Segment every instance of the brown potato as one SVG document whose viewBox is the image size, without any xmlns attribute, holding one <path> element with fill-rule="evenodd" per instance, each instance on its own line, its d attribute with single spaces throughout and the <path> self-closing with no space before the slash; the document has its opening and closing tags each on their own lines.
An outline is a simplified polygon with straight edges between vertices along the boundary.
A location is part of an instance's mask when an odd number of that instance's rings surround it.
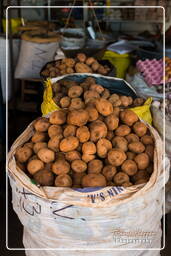
<svg viewBox="0 0 171 256">
<path fill-rule="evenodd" d="M 78 126 L 82 126 L 86 124 L 88 122 L 89 116 L 87 111 L 82 109 L 78 110 L 74 110 L 68 113 L 67 119 L 67 123 L 70 124 Z"/>
<path fill-rule="evenodd" d="M 72 58 L 66 58 L 61 61 L 66 64 L 67 67 L 74 67 L 75 63 L 75 60 Z"/>
<path fill-rule="evenodd" d="M 135 174 L 137 171 L 138 170 L 136 162 L 132 160 L 128 160 L 124 161 L 124 162 L 121 167 L 122 171 L 129 175 L 130 176 L 136 175 Z"/>
<path fill-rule="evenodd" d="M 52 163 L 47 163 L 44 165 L 44 169 L 51 171 L 52 171 Z"/>
<path fill-rule="evenodd" d="M 112 114 L 113 110 L 113 107 L 111 103 L 107 100 L 103 98 L 99 98 L 101 99 L 97 99 L 96 102 L 96 108 L 100 114 L 104 115 L 102 116 L 107 116 L 111 114 Z"/>
<path fill-rule="evenodd" d="M 135 185 L 139 185 L 145 183 L 149 182 L 148 181 L 148 179 L 140 179 L 136 181 L 135 184 Z"/>
<path fill-rule="evenodd" d="M 112 131 L 108 131 L 107 134 L 106 139 L 111 140 L 112 140 L 114 136 L 114 132 Z"/>
<path fill-rule="evenodd" d="M 39 132 L 35 132 L 31 139 L 33 143 L 41 142 L 45 142 L 47 139 L 47 133 Z"/>
<path fill-rule="evenodd" d="M 68 92 L 68 96 L 71 98 L 75 98 L 80 97 L 83 92 L 83 88 L 82 87 L 77 85 L 78 86 L 74 85 L 76 86 L 71 86 L 73 87 L 69 88 Z"/>
<path fill-rule="evenodd" d="M 74 150 L 75 151 L 70 151 L 65 154 L 65 159 L 70 162 L 74 161 L 75 160 L 80 160 L 81 159 L 81 155 L 78 151 Z"/>
<path fill-rule="evenodd" d="M 85 63 L 90 66 L 95 62 L 97 61 L 92 57 L 89 57 L 87 58 Z"/>
<path fill-rule="evenodd" d="M 108 130 L 112 131 L 116 129 L 117 128 L 119 124 L 119 120 L 118 117 L 116 117 L 113 113 L 111 114 L 106 117 L 105 118 L 104 120 L 108 128 Z"/>
<path fill-rule="evenodd" d="M 18 162 L 23 163 L 27 161 L 32 155 L 33 152 L 32 149 L 26 146 L 22 146 L 24 147 L 18 147 L 16 150 L 15 156 Z"/>
<path fill-rule="evenodd" d="M 83 176 L 83 177 L 81 181 L 82 187 L 105 187 L 106 185 L 106 180 L 104 176 L 100 174 L 90 174 Z"/>
<path fill-rule="evenodd" d="M 127 151 L 126 153 L 128 161 L 129 160 L 133 160 L 135 158 L 136 154 L 132 152 Z"/>
<path fill-rule="evenodd" d="M 93 98 L 97 99 L 101 97 L 100 96 L 98 92 L 93 90 L 88 90 L 84 92 L 84 97 L 85 103 L 87 103 L 91 100 L 89 99 L 95 99 Z"/>
<path fill-rule="evenodd" d="M 26 146 L 30 148 L 31 149 L 33 149 L 34 145 L 34 143 L 32 142 L 28 142 L 23 145 Z"/>
<path fill-rule="evenodd" d="M 89 140 L 90 136 L 90 133 L 88 128 L 86 127 L 88 126 L 82 126 L 78 128 L 76 132 L 76 135 L 80 142 L 83 143 Z"/>
<path fill-rule="evenodd" d="M 112 149 L 108 152 L 108 157 L 107 157 L 110 164 L 115 166 L 119 166 L 123 164 L 122 163 L 126 160 L 127 157 L 124 151 L 120 149 L 114 149 L 116 148 Z"/>
<path fill-rule="evenodd" d="M 70 74 L 74 73 L 74 69 L 73 68 L 69 68 L 69 66 L 66 70 L 67 75 L 68 74 Z"/>
<path fill-rule="evenodd" d="M 91 66 L 92 69 L 95 73 L 99 68 L 99 64 L 96 60 Z"/>
<path fill-rule="evenodd" d="M 73 181 L 73 185 L 81 185 L 81 181 L 84 175 L 85 177 L 86 173 L 84 172 L 73 172 L 72 177 Z"/>
<path fill-rule="evenodd" d="M 60 151 L 59 150 L 59 148 L 60 140 L 58 136 L 55 136 L 51 138 L 48 143 L 48 148 L 56 152 Z"/>
<path fill-rule="evenodd" d="M 141 170 L 146 169 L 149 165 L 149 156 L 145 153 L 140 153 L 142 154 L 138 154 L 134 159 L 134 160 L 137 164 L 139 170 Z"/>
<path fill-rule="evenodd" d="M 134 185 L 130 182 L 126 182 L 121 185 L 126 188 L 127 187 L 133 186 Z"/>
<path fill-rule="evenodd" d="M 73 98 L 72 100 L 71 98 L 71 103 L 69 107 L 69 109 L 70 111 L 75 110 L 81 109 L 85 107 L 85 105 L 83 101 L 79 98 Z"/>
<path fill-rule="evenodd" d="M 100 138 L 102 139 L 99 139 L 96 146 L 97 148 L 97 155 L 101 158 L 106 158 L 107 154 L 110 149 L 112 149 L 112 143 L 108 140 L 104 138 Z"/>
<path fill-rule="evenodd" d="M 118 107 L 122 105 L 120 104 L 122 104 L 120 100 L 118 100 L 113 103 L 113 107 Z"/>
<path fill-rule="evenodd" d="M 71 102 L 71 99 L 67 96 L 66 96 L 60 99 L 60 106 L 63 108 L 68 108 Z"/>
<path fill-rule="evenodd" d="M 89 89 L 95 91 L 100 94 L 104 91 L 104 90 L 103 86 L 102 86 L 98 84 L 91 84 Z"/>
<path fill-rule="evenodd" d="M 112 144 L 114 148 L 118 148 L 124 151 L 125 153 L 128 149 L 128 143 L 126 139 L 124 137 L 120 136 L 115 136 L 112 140 Z"/>
<path fill-rule="evenodd" d="M 136 134 L 140 137 L 144 136 L 146 134 L 147 130 L 147 126 L 143 123 L 139 121 L 137 122 L 133 125 L 133 129 Z"/>
<path fill-rule="evenodd" d="M 106 88 L 104 88 L 104 90 L 101 96 L 102 98 L 107 99 L 110 97 L 110 91 Z"/>
<path fill-rule="evenodd" d="M 141 137 L 141 142 L 145 145 L 147 145 L 152 144 L 152 146 L 154 142 L 152 136 L 146 135 L 145 135 Z"/>
<path fill-rule="evenodd" d="M 123 123 L 129 126 L 131 126 L 136 122 L 138 121 L 138 116 L 131 110 L 127 109 L 123 111 L 120 113 L 120 118 Z"/>
<path fill-rule="evenodd" d="M 133 104 L 136 108 L 136 106 L 140 106 L 144 104 L 144 99 L 142 98 L 136 98 L 133 102 Z"/>
<path fill-rule="evenodd" d="M 84 92 L 88 90 L 89 90 L 89 85 L 90 87 L 89 83 L 85 82 L 81 83 L 80 84 L 80 85 L 83 89 Z"/>
<path fill-rule="evenodd" d="M 52 172 L 56 174 L 57 175 L 65 174 L 69 172 L 70 170 L 70 164 L 66 161 L 62 159 L 60 159 L 56 161 L 52 164 Z"/>
<path fill-rule="evenodd" d="M 152 145 L 147 145 L 145 149 L 145 153 L 149 156 L 150 160 L 153 160 L 154 154 L 154 146 Z"/>
<path fill-rule="evenodd" d="M 89 116 L 89 120 L 87 121 L 91 122 L 97 120 L 99 116 L 98 112 L 95 107 L 88 106 L 87 108 L 86 106 L 86 111 L 88 112 Z"/>
<path fill-rule="evenodd" d="M 72 180 L 70 176 L 66 174 L 60 174 L 62 175 L 58 175 L 55 180 L 55 186 L 58 187 L 71 187 L 72 185 Z"/>
<path fill-rule="evenodd" d="M 146 170 L 142 170 L 138 171 L 133 177 L 133 179 L 136 183 L 138 180 L 145 179 L 147 180 L 149 177 L 149 175 Z"/>
<path fill-rule="evenodd" d="M 64 96 L 62 92 L 60 93 L 59 93 L 54 97 L 52 98 L 55 103 L 58 104 L 60 103 L 60 99 Z"/>
<path fill-rule="evenodd" d="M 124 137 L 127 139 L 128 143 L 137 142 L 139 142 L 139 138 L 136 134 L 132 133 L 131 133 L 126 136 Z"/>
<path fill-rule="evenodd" d="M 121 105 L 125 107 L 128 107 L 129 106 L 129 102 L 130 102 L 127 96 L 120 96 L 120 98 L 119 98 L 121 102 Z"/>
<path fill-rule="evenodd" d="M 101 65 L 99 65 L 99 67 L 97 71 L 97 73 L 104 75 L 108 74 L 107 73 L 107 70 Z"/>
<path fill-rule="evenodd" d="M 30 162 L 27 164 L 27 169 L 29 173 L 33 175 L 38 171 L 44 168 L 44 163 L 40 160 L 37 159 L 35 160 L 28 161 Z"/>
<path fill-rule="evenodd" d="M 59 125 L 51 125 L 48 130 L 48 134 L 50 138 L 55 137 L 53 136 L 58 136 L 60 138 L 64 137 L 62 135 L 63 130 L 62 132 L 62 127 Z"/>
<path fill-rule="evenodd" d="M 87 163 L 94 159 L 95 159 L 95 155 L 93 154 L 84 154 L 83 152 L 82 156 L 82 160 Z"/>
<path fill-rule="evenodd" d="M 41 160 L 45 163 L 49 163 L 54 161 L 55 159 L 55 155 L 54 151 L 51 150 L 47 148 L 43 148 L 39 150 L 37 154 L 40 160 Z"/>
<path fill-rule="evenodd" d="M 86 60 L 86 55 L 83 53 L 78 53 L 80 54 L 76 54 L 78 55 L 76 56 L 80 63 L 81 62 L 85 62 Z"/>
<path fill-rule="evenodd" d="M 38 159 L 38 156 L 36 155 L 32 155 L 28 160 L 29 163 L 30 161 Z"/>
<path fill-rule="evenodd" d="M 21 162 L 16 161 L 16 166 L 21 170 L 24 172 L 26 172 L 26 165 L 23 163 L 19 163 Z"/>
<path fill-rule="evenodd" d="M 63 132 L 63 136 L 65 137 L 74 136 L 76 135 L 76 131 L 77 127 L 73 125 L 67 125 L 64 130 Z"/>
<path fill-rule="evenodd" d="M 60 84 L 56 82 L 57 83 L 53 83 L 52 86 L 53 93 L 56 94 L 61 91 L 61 85 Z"/>
<path fill-rule="evenodd" d="M 109 165 L 107 165 L 103 168 L 102 173 L 105 177 L 107 181 L 112 181 L 113 178 L 117 171 L 115 166 Z"/>
<path fill-rule="evenodd" d="M 126 125 L 120 125 L 115 131 L 115 135 L 120 136 L 124 136 L 128 135 L 131 131 L 130 127 Z"/>
<path fill-rule="evenodd" d="M 84 143 L 83 142 L 82 149 L 83 154 L 95 154 L 96 152 L 96 146 L 93 142 L 89 141 Z"/>
<path fill-rule="evenodd" d="M 82 63 L 77 63 L 75 66 L 76 73 L 92 73 L 92 69 L 86 64 Z"/>
<path fill-rule="evenodd" d="M 46 132 L 48 129 L 50 125 L 48 118 L 40 117 L 42 118 L 40 118 L 34 122 L 33 127 L 34 125 L 35 130 L 39 132 Z"/>
<path fill-rule="evenodd" d="M 59 148 L 60 146 L 60 151 L 65 152 L 73 151 L 74 150 L 78 147 L 79 143 L 79 142 L 78 138 L 77 138 L 73 136 L 70 136 L 65 138 L 62 140 L 61 140 L 60 144 Z"/>
<path fill-rule="evenodd" d="M 118 174 L 117 172 L 113 179 L 114 183 L 117 185 L 121 185 L 125 183 L 125 182 L 129 182 L 129 177 L 126 173 L 122 172 L 118 172 Z"/>
<path fill-rule="evenodd" d="M 73 162 L 72 160 L 71 166 L 72 170 L 73 170 L 78 173 L 83 172 L 85 172 L 87 168 L 87 165 L 84 161 L 80 160 L 74 160 Z"/>
<path fill-rule="evenodd" d="M 102 161 L 98 159 L 94 159 L 94 160 L 89 161 L 88 166 L 88 171 L 89 175 L 91 173 L 96 173 L 96 174 L 100 173 L 103 167 L 103 162 Z"/>
<path fill-rule="evenodd" d="M 33 175 L 34 180 L 38 183 L 37 184 L 44 186 L 52 186 L 54 183 L 54 175 L 51 171 L 44 169 L 42 170 L 40 170 Z"/>
<path fill-rule="evenodd" d="M 56 110 L 58 111 L 54 111 L 50 116 L 50 119 L 49 120 L 51 124 L 53 124 L 60 125 L 65 123 L 66 121 L 66 113 L 62 110 Z"/>
<path fill-rule="evenodd" d="M 120 109 L 119 107 L 113 107 L 113 114 L 118 117 L 119 117 Z"/>
<path fill-rule="evenodd" d="M 86 100 L 85 98 L 85 103 L 87 107 L 94 107 L 95 109 L 96 98 L 87 98 Z M 97 111 L 97 110 L 96 109 L 96 111 Z"/>
<path fill-rule="evenodd" d="M 112 94 L 109 98 L 108 100 L 113 104 L 114 103 L 119 100 L 119 95 L 115 94 Z"/>
<path fill-rule="evenodd" d="M 100 121 L 101 120 L 97 120 L 92 122 L 91 121 L 90 128 L 90 140 L 94 142 L 96 142 L 101 138 L 103 138 L 107 136 L 107 128 L 104 122 Z"/>
<path fill-rule="evenodd" d="M 128 143 L 128 147 L 130 151 L 136 153 L 140 153 L 144 152 L 145 148 L 145 146 L 140 142 L 133 142 L 129 144 Z"/>
<path fill-rule="evenodd" d="M 133 101 L 133 98 L 129 96 L 128 95 L 129 105 L 132 105 Z"/>
<path fill-rule="evenodd" d="M 84 82 L 88 83 L 89 85 L 97 83 L 96 82 L 96 81 L 94 77 L 89 76 L 89 77 L 86 78 Z"/>
<path fill-rule="evenodd" d="M 36 155 L 40 149 L 43 148 L 47 148 L 47 143 L 45 142 L 39 142 L 35 143 L 33 147 L 33 151 L 34 151 Z"/>
</svg>

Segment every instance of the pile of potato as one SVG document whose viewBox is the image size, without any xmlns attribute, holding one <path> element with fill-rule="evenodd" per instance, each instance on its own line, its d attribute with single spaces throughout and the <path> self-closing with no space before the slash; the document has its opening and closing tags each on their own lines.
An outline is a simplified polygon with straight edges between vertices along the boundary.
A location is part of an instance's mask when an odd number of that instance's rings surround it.
<svg viewBox="0 0 171 256">
<path fill-rule="evenodd" d="M 61 98 L 60 105 L 63 109 L 53 112 L 49 118 L 41 117 L 34 121 L 33 125 L 35 132 L 29 141 L 16 149 L 15 157 L 18 167 L 35 180 L 37 184 L 44 186 L 71 187 L 82 188 L 87 187 L 122 186 L 126 187 L 145 183 L 148 181 L 153 170 L 154 141 L 147 126 L 139 120 L 137 115 L 126 107 L 133 105 L 133 98 L 114 94 L 110 95 L 109 91 L 100 85 L 96 84 L 94 78 L 89 77 L 79 86 L 72 82 L 68 83 L 68 96 Z M 142 103 L 142 99 L 137 98 L 134 105 Z"/>
<path fill-rule="evenodd" d="M 110 68 L 106 65 L 104 66 L 99 63 L 96 59 L 92 57 L 87 57 L 84 53 L 80 53 L 78 54 L 77 54 L 76 58 L 66 58 L 50 63 L 47 64 L 45 68 L 41 73 L 42 76 L 53 78 L 61 75 L 77 73 L 97 73 L 103 75 L 107 75 L 107 74 L 110 70 Z"/>
</svg>

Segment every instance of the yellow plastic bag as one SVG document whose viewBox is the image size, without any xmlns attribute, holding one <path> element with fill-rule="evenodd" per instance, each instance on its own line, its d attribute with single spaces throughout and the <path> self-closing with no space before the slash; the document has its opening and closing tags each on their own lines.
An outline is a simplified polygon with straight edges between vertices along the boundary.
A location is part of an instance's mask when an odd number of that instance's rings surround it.
<svg viewBox="0 0 171 256">
<path fill-rule="evenodd" d="M 47 115 L 47 114 L 56 110 L 58 110 L 61 108 L 58 105 L 57 106 L 53 100 L 53 94 L 51 82 L 52 81 L 48 80 L 46 81 L 45 82 L 45 87 L 46 87 L 44 91 L 43 100 L 42 104 L 41 105 L 41 110 L 43 115 Z"/>
<path fill-rule="evenodd" d="M 21 18 L 12 18 L 11 21 L 11 25 L 12 33 L 17 33 L 18 31 L 18 27 L 21 26 L 22 22 L 21 23 Z M 3 30 L 5 34 L 6 32 L 6 24 L 7 20 L 6 19 L 2 19 Z"/>
<path fill-rule="evenodd" d="M 143 106 L 133 107 L 135 108 L 130 108 L 131 110 L 137 114 L 139 118 L 147 122 L 151 125 L 152 123 L 152 118 L 150 108 L 152 102 L 152 98 L 150 98 L 152 97 L 148 98 L 145 102 Z"/>
</svg>

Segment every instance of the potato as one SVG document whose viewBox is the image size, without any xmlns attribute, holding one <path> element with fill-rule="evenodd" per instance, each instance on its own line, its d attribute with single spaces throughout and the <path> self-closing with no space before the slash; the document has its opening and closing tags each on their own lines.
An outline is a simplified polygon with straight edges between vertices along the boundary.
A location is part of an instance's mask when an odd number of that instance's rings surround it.
<svg viewBox="0 0 171 256">
<path fill-rule="evenodd" d="M 127 96 L 120 96 L 119 98 L 121 102 L 121 105 L 125 107 L 128 107 L 129 106 L 129 102 L 130 102 Z"/>
<path fill-rule="evenodd" d="M 126 136 L 124 137 L 127 139 L 128 143 L 137 142 L 139 142 L 139 138 L 136 134 L 132 133 L 131 133 Z"/>
<path fill-rule="evenodd" d="M 28 160 L 29 163 L 30 161 L 38 159 L 38 156 L 36 155 L 32 155 Z"/>
<path fill-rule="evenodd" d="M 112 104 L 119 100 L 119 95 L 115 94 L 112 94 L 108 99 Z"/>
<path fill-rule="evenodd" d="M 123 164 L 122 163 L 126 160 L 127 157 L 124 151 L 120 149 L 114 148 L 115 149 L 111 149 L 108 153 L 108 154 L 107 158 L 110 164 L 115 166 L 119 166 Z"/>
<path fill-rule="evenodd" d="M 125 182 L 129 182 L 129 177 L 126 173 L 122 172 L 118 172 L 118 174 L 117 172 L 113 179 L 114 183 L 117 185 L 121 185 L 125 183 Z"/>
<path fill-rule="evenodd" d="M 114 136 L 114 132 L 112 131 L 108 131 L 107 134 L 106 139 L 111 140 L 112 140 L 112 139 Z"/>
<path fill-rule="evenodd" d="M 104 88 L 104 90 L 101 96 L 102 98 L 107 99 L 110 97 L 110 91 L 106 88 Z"/>
<path fill-rule="evenodd" d="M 80 85 L 83 89 L 84 92 L 88 90 L 89 90 L 89 85 L 90 87 L 89 83 L 85 82 L 81 83 L 80 84 Z"/>
<path fill-rule="evenodd" d="M 136 153 L 140 153 L 144 152 L 145 148 L 145 146 L 140 142 L 133 142 L 129 144 L 128 145 L 128 149 L 132 152 Z"/>
<path fill-rule="evenodd" d="M 87 163 L 94 159 L 95 159 L 95 155 L 93 154 L 87 154 L 83 153 L 82 156 L 82 160 Z"/>
<path fill-rule="evenodd" d="M 141 137 L 141 142 L 145 145 L 147 145 L 152 144 L 152 146 L 154 142 L 152 136 L 146 135 L 145 135 Z"/>
<path fill-rule="evenodd" d="M 63 130 L 62 132 L 62 127 L 59 125 L 51 125 L 48 130 L 48 134 L 50 138 L 54 137 L 55 136 L 59 136 L 57 137 L 61 138 L 64 136 L 62 134 Z"/>
<path fill-rule="evenodd" d="M 92 57 L 88 57 L 90 58 L 87 58 L 85 63 L 90 66 L 95 62 L 97 61 Z"/>
<path fill-rule="evenodd" d="M 101 65 L 99 65 L 99 67 L 97 71 L 97 73 L 104 75 L 108 74 L 107 73 L 107 70 Z"/>
<path fill-rule="evenodd" d="M 80 160 L 74 160 L 73 162 L 72 160 L 71 166 L 72 170 L 73 170 L 78 173 L 83 172 L 85 172 L 87 168 L 87 165 L 84 161 Z"/>
<path fill-rule="evenodd" d="M 149 182 L 148 181 L 148 179 L 140 179 L 136 181 L 135 184 L 135 185 L 139 185 L 145 183 Z"/>
<path fill-rule="evenodd" d="M 74 69 L 73 68 L 69 68 L 69 66 L 66 70 L 67 75 L 68 74 L 70 74 L 74 73 Z"/>
<path fill-rule="evenodd" d="M 118 127 L 119 123 L 119 120 L 113 113 L 111 114 L 106 117 L 105 118 L 104 120 L 108 128 L 108 130 L 112 131 L 116 129 Z"/>
<path fill-rule="evenodd" d="M 69 172 L 70 170 L 70 164 L 66 161 L 62 159 L 60 159 L 56 161 L 52 164 L 52 172 L 56 174 L 57 175 L 65 174 Z"/>
<path fill-rule="evenodd" d="M 76 136 L 79 140 L 82 144 L 83 143 L 89 140 L 90 136 L 90 134 L 89 130 L 86 126 L 82 126 L 78 128 L 76 132 Z"/>
<path fill-rule="evenodd" d="M 99 139 L 96 146 L 97 148 L 97 154 L 100 158 L 104 158 L 106 157 L 109 150 L 112 149 L 112 143 L 108 140 L 104 138 L 100 139 Z"/>
<path fill-rule="evenodd" d="M 121 170 L 130 176 L 136 175 L 135 174 L 137 171 L 138 170 L 136 162 L 132 160 L 128 160 L 124 161 L 124 162 L 121 167 Z"/>
<path fill-rule="evenodd" d="M 29 173 L 33 175 L 38 171 L 44 168 L 44 163 L 40 160 L 37 159 L 35 160 L 28 161 L 30 162 L 27 164 L 27 169 Z"/>
<path fill-rule="evenodd" d="M 53 93 L 56 94 L 60 92 L 61 90 L 61 85 L 60 84 L 56 82 L 57 83 L 53 83 L 52 86 Z"/>
<path fill-rule="evenodd" d="M 144 101 L 144 99 L 142 98 L 136 98 L 133 102 L 133 104 L 136 108 L 136 106 L 140 106 L 143 105 Z"/>
<path fill-rule="evenodd" d="M 154 146 L 152 145 L 147 145 L 145 148 L 145 153 L 149 156 L 150 160 L 153 160 L 154 154 Z"/>
<path fill-rule="evenodd" d="M 58 175 L 55 180 L 55 186 L 58 187 L 71 187 L 72 185 L 72 180 L 70 176 L 66 174 L 61 174 L 63 175 Z"/>
<path fill-rule="evenodd" d="M 135 158 L 136 154 L 132 152 L 127 151 L 126 153 L 128 161 L 129 160 L 133 160 Z"/>
<path fill-rule="evenodd" d="M 134 185 L 130 182 L 126 182 L 121 185 L 126 188 L 127 187 L 133 186 Z"/>
<path fill-rule="evenodd" d="M 93 65 L 92 63 L 91 67 L 94 72 L 98 72 L 96 71 L 98 70 L 100 65 L 99 64 L 96 60 L 94 63 L 93 61 Z"/>
<path fill-rule="evenodd" d="M 113 178 L 117 171 L 115 166 L 109 165 L 107 165 L 103 168 L 102 173 L 105 177 L 107 181 L 112 181 Z"/>
<path fill-rule="evenodd" d="M 96 173 L 96 174 L 100 173 L 103 167 L 103 162 L 102 161 L 98 159 L 94 159 L 94 160 L 89 161 L 88 166 L 88 171 L 89 175 L 91 173 Z"/>
<path fill-rule="evenodd" d="M 126 139 L 124 137 L 120 136 L 115 136 L 112 140 L 112 144 L 114 148 L 118 148 L 124 151 L 125 153 L 128 149 L 128 143 Z"/>
<path fill-rule="evenodd" d="M 75 60 L 72 58 L 65 58 L 61 61 L 67 65 L 65 66 L 72 68 L 70 67 L 74 67 L 75 63 Z"/>
<path fill-rule="evenodd" d="M 149 175 L 146 170 L 142 170 L 138 171 L 133 177 L 133 179 L 136 183 L 138 180 L 145 179 L 147 180 L 149 177 Z"/>
<path fill-rule="evenodd" d="M 65 137 L 74 136 L 76 135 L 76 131 L 77 127 L 73 125 L 67 125 L 64 130 L 63 132 L 63 136 Z"/>
<path fill-rule="evenodd" d="M 33 127 L 34 127 L 36 131 L 41 132 L 46 132 L 48 129 L 50 125 L 48 118 L 40 117 L 42 118 L 40 118 L 34 122 Z"/>
<path fill-rule="evenodd" d="M 65 154 L 65 159 L 70 162 L 74 161 L 75 160 L 80 160 L 81 159 L 81 155 L 78 151 L 74 150 L 75 151 L 70 151 Z"/>
<path fill-rule="evenodd" d="M 60 144 L 59 148 L 60 146 L 60 151 L 65 152 L 73 151 L 74 150 L 78 147 L 79 143 L 79 142 L 78 138 L 77 138 L 73 136 L 70 136 L 65 138 L 62 140 L 61 140 Z"/>
<path fill-rule="evenodd" d="M 137 122 L 133 125 L 133 129 L 136 134 L 140 137 L 144 136 L 146 134 L 147 130 L 147 126 L 143 123 L 139 121 Z"/>
<path fill-rule="evenodd" d="M 73 86 L 70 88 L 69 88 L 68 92 L 68 96 L 71 98 L 75 98 L 80 97 L 83 92 L 83 88 L 82 87 L 77 85 L 78 86 Z"/>
<path fill-rule="evenodd" d="M 120 125 L 115 131 L 115 135 L 120 136 L 124 136 L 128 135 L 131 131 L 130 127 L 126 125 Z"/>
<path fill-rule="evenodd" d="M 145 153 L 141 153 L 137 155 L 134 159 L 134 160 L 137 164 L 139 170 L 141 170 L 146 169 L 149 165 L 149 156 Z"/>
<path fill-rule="evenodd" d="M 49 120 L 51 124 L 53 124 L 60 125 L 65 123 L 66 121 L 66 113 L 62 110 L 56 110 L 58 111 L 54 111 L 50 116 Z"/>
<path fill-rule="evenodd" d="M 83 154 L 95 154 L 96 152 L 96 146 L 93 142 L 89 141 L 84 143 L 83 142 L 82 149 Z"/>
<path fill-rule="evenodd" d="M 33 152 L 32 149 L 26 146 L 22 146 L 24 147 L 18 147 L 16 150 L 15 156 L 18 162 L 23 163 L 27 161 L 32 155 Z"/>
<path fill-rule="evenodd" d="M 88 113 L 89 117 L 88 121 L 91 122 L 97 120 L 99 116 L 98 112 L 95 107 L 88 106 L 87 108 L 86 106 L 86 110 Z"/>
<path fill-rule="evenodd" d="M 118 100 L 113 103 L 113 107 L 118 107 L 122 105 L 120 104 L 122 104 L 120 100 Z"/>
<path fill-rule="evenodd" d="M 95 109 L 96 98 L 87 98 L 86 100 L 85 98 L 85 103 L 87 107 L 94 107 Z M 96 109 L 96 111 L 97 111 L 97 110 Z"/>
<path fill-rule="evenodd" d="M 129 126 L 131 126 L 136 122 L 138 121 L 138 116 L 131 110 L 127 109 L 123 111 L 120 113 L 120 118 L 123 123 Z"/>
<path fill-rule="evenodd" d="M 86 60 L 86 55 L 83 53 L 79 53 L 78 55 L 77 53 L 77 58 L 79 61 L 80 62 L 85 62 Z"/>
<path fill-rule="evenodd" d="M 91 121 L 90 128 L 90 140 L 94 142 L 96 142 L 101 138 L 103 138 L 107 136 L 107 128 L 104 122 L 100 121 L 101 120 L 97 120 L 92 122 Z"/>
<path fill-rule="evenodd" d="M 84 175 L 85 177 L 86 173 L 84 172 L 73 172 L 72 177 L 73 181 L 73 185 L 81 185 L 81 181 Z"/>
<path fill-rule="evenodd" d="M 101 94 L 104 90 L 103 86 L 102 86 L 98 84 L 91 84 L 89 89 L 95 91 L 99 94 Z"/>
<path fill-rule="evenodd" d="M 54 151 L 51 150 L 47 148 L 41 148 L 38 152 L 37 154 L 40 160 L 41 160 L 45 163 L 49 163 L 54 161 L 55 159 L 55 155 Z"/>
<path fill-rule="evenodd" d="M 87 111 L 82 109 L 78 110 L 74 110 L 68 113 L 67 119 L 67 123 L 70 124 L 78 126 L 82 126 L 86 124 L 88 122 L 89 116 Z"/>
<path fill-rule="evenodd" d="M 108 115 L 112 114 L 113 110 L 113 107 L 111 103 L 107 100 L 103 98 L 99 98 L 101 99 L 97 99 L 96 102 L 96 108 L 98 112 L 104 116 L 110 116 Z"/>
<path fill-rule="evenodd" d="M 57 67 L 62 71 L 65 70 L 67 68 L 66 64 L 61 64 Z"/>
<path fill-rule="evenodd" d="M 41 170 L 37 172 L 33 175 L 34 180 L 38 183 L 37 184 L 44 186 L 52 186 L 54 183 L 54 175 L 51 171 L 44 169 L 42 170 Z"/>
<path fill-rule="evenodd" d="M 26 172 L 26 165 L 23 163 L 19 163 L 21 162 L 16 161 L 16 166 L 21 170 L 24 172 Z"/>
<path fill-rule="evenodd" d="M 59 148 L 60 140 L 58 136 L 55 136 L 51 138 L 48 143 L 48 148 L 56 152 L 60 151 L 59 150 Z"/>
<path fill-rule="evenodd" d="M 34 145 L 34 143 L 32 142 L 28 142 L 23 145 L 26 146 L 30 148 L 31 149 L 33 149 Z"/>
<path fill-rule="evenodd" d="M 113 114 L 118 117 L 119 117 L 120 109 L 119 107 L 113 107 Z"/>
<path fill-rule="evenodd" d="M 79 62 L 81 63 L 78 62 L 75 66 L 76 73 L 92 73 L 92 69 L 86 64 Z"/>
<path fill-rule="evenodd" d="M 89 103 L 87 102 L 91 99 L 95 99 L 93 98 L 97 99 L 101 97 L 100 96 L 99 93 L 93 90 L 88 90 L 84 92 L 84 97 L 85 103 Z"/>
<path fill-rule="evenodd" d="M 67 96 L 66 96 L 60 99 L 60 106 L 63 108 L 68 108 L 71 102 L 71 99 Z"/>
<path fill-rule="evenodd" d="M 83 176 L 83 177 L 81 181 L 82 187 L 105 187 L 106 185 L 106 180 L 104 176 L 100 174 L 90 174 Z"/>
<path fill-rule="evenodd" d="M 32 142 L 34 143 L 41 142 L 45 142 L 47 139 L 47 133 L 41 132 L 35 132 L 31 139 Z"/>
<path fill-rule="evenodd" d="M 85 107 L 85 105 L 83 101 L 79 98 L 73 98 L 71 101 L 71 103 L 69 107 L 69 109 L 70 111 L 75 110 L 81 109 Z"/>
<path fill-rule="evenodd" d="M 47 163 L 44 165 L 44 169 L 51 171 L 52 171 L 52 163 Z"/>
<path fill-rule="evenodd" d="M 35 143 L 33 147 L 33 151 L 34 151 L 36 155 L 40 149 L 43 148 L 47 148 L 47 143 L 45 142 L 39 142 Z"/>
<path fill-rule="evenodd" d="M 88 83 L 89 85 L 97 83 L 96 82 L 96 81 L 94 77 L 89 76 L 89 77 L 86 78 L 84 82 Z"/>
</svg>

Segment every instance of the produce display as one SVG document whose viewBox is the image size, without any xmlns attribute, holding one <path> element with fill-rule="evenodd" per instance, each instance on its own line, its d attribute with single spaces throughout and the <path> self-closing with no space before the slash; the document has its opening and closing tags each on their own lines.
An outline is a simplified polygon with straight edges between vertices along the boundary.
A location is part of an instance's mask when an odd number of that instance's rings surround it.
<svg viewBox="0 0 171 256">
<path fill-rule="evenodd" d="M 15 157 L 18 167 L 22 170 L 39 185 L 44 186 L 69 187 L 81 188 L 88 187 L 120 186 L 127 187 L 144 183 L 148 181 L 153 171 L 153 162 L 154 142 L 149 130 L 145 124 L 139 120 L 138 116 L 133 111 L 128 109 L 128 107 L 142 104 L 143 102 L 140 97 L 134 100 L 128 96 L 112 94 L 101 85 L 97 84 L 94 78 L 88 76 L 82 84 L 70 81 L 62 81 L 53 85 L 53 90 L 57 97 L 60 91 L 64 89 L 67 96 L 62 97 L 58 99 L 62 109 L 54 112 L 47 118 L 42 116 L 33 122 L 34 133 L 28 142 L 16 149 Z"/>
<path fill-rule="evenodd" d="M 47 64 L 45 68 L 42 70 L 41 75 L 45 77 L 49 77 L 51 78 L 56 77 L 61 75 L 77 73 L 95 73 L 103 75 L 107 75 L 107 74 L 110 70 L 110 68 L 106 65 L 101 65 L 96 59 L 92 57 L 87 57 L 84 53 L 80 53 L 78 54 L 77 54 L 76 58 L 66 58 L 52 62 Z"/>
</svg>

